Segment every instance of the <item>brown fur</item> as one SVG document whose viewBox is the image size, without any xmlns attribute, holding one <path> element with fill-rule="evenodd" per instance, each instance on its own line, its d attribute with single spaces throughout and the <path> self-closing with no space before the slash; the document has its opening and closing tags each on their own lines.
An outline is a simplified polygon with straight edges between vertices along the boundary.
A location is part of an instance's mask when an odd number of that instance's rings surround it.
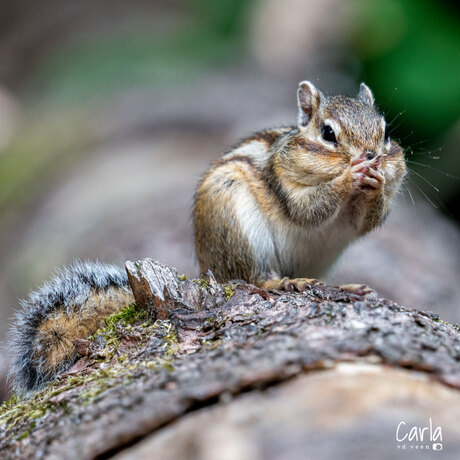
<svg viewBox="0 0 460 460">
<path fill-rule="evenodd" d="M 42 322 L 37 329 L 34 350 L 41 362 L 46 363 L 46 367 L 51 372 L 63 362 L 73 358 L 76 354 L 74 340 L 87 338 L 104 325 L 105 318 L 134 302 L 133 295 L 123 290 L 118 290 L 110 287 L 108 290 L 92 293 L 83 305 L 78 307 L 78 312 L 69 313 L 59 308 L 55 314 Z"/>
<path fill-rule="evenodd" d="M 266 143 L 267 147 L 271 147 L 274 144 L 279 140 L 286 130 L 286 128 L 282 128 L 278 129 L 274 129 L 257 132 L 250 136 L 242 140 L 236 147 L 241 146 L 254 141 L 260 141 Z M 236 149 L 234 147 L 232 150 Z"/>
<path fill-rule="evenodd" d="M 194 214 L 195 244 L 201 270 L 212 269 L 220 281 L 237 278 L 263 285 L 268 280 L 278 280 L 290 274 L 275 272 L 272 261 L 259 258 L 256 246 L 263 246 L 263 240 L 254 245 L 254 234 L 251 242 L 247 233 L 253 231 L 241 220 L 241 211 L 249 212 L 248 217 L 253 223 L 253 216 L 261 212 L 260 225 L 294 227 L 309 229 L 329 228 L 334 221 L 339 225 L 351 225 L 357 236 L 365 234 L 382 223 L 388 214 L 392 200 L 405 174 L 405 166 L 402 149 L 392 140 L 390 148 L 386 149 L 383 117 L 374 109 L 372 94 L 369 90 L 354 99 L 342 96 L 325 97 L 310 84 L 302 85 L 299 91 L 299 109 L 304 111 L 297 127 L 285 128 L 257 133 L 238 144 L 220 160 L 216 161 L 200 182 L 196 196 Z M 384 179 L 381 184 L 366 171 L 376 167 L 369 159 L 369 168 L 362 173 L 371 182 L 356 183 L 358 175 L 351 162 L 369 152 L 381 162 Z M 323 127 L 327 120 L 332 120 L 337 128 L 336 143 L 320 142 Z M 253 212 L 245 211 L 245 206 L 255 207 Z M 280 259 L 275 247 L 274 260 Z M 309 91 L 316 91 L 312 98 Z M 304 277 L 313 275 L 305 272 Z"/>
<path fill-rule="evenodd" d="M 233 278 L 247 279 L 251 276 L 252 258 L 251 249 L 246 243 L 244 237 L 236 225 L 226 225 L 226 222 L 233 222 L 236 218 L 232 204 L 232 196 L 238 191 L 249 192 L 246 185 L 253 181 L 248 177 L 255 174 L 254 167 L 243 157 L 239 157 L 231 161 L 216 165 L 213 174 L 205 175 L 201 183 L 196 196 L 196 203 L 194 215 L 196 251 L 200 256 L 200 265 L 203 272 L 207 270 L 207 267 L 212 266 L 216 277 L 221 280 Z M 217 258 L 222 262 L 217 265 L 213 262 Z M 212 247 L 212 255 L 208 249 Z"/>
</svg>

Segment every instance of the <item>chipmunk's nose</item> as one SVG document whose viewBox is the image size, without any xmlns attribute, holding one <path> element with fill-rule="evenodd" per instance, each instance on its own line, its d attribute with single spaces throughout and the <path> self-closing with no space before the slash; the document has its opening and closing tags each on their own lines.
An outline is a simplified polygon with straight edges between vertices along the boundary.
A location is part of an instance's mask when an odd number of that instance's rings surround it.
<svg viewBox="0 0 460 460">
<path fill-rule="evenodd" d="M 364 156 L 365 156 L 367 160 L 371 160 L 376 157 L 376 152 L 372 151 L 366 151 L 364 152 Z"/>
</svg>

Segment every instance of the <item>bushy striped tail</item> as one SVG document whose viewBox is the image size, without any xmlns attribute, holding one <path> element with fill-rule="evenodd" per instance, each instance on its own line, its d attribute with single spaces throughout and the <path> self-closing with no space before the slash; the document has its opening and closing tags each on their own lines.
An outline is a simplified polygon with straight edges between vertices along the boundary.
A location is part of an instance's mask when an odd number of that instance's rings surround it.
<svg viewBox="0 0 460 460">
<path fill-rule="evenodd" d="M 74 340 L 87 338 L 103 325 L 105 317 L 134 302 L 125 271 L 117 266 L 88 262 L 76 262 L 72 265 L 61 269 L 50 281 L 46 282 L 38 289 L 30 293 L 26 300 L 21 301 L 22 310 L 18 312 L 10 334 L 10 350 L 13 361 L 9 376 L 9 381 L 15 393 L 24 396 L 42 388 L 75 363 L 76 355 Z"/>
</svg>

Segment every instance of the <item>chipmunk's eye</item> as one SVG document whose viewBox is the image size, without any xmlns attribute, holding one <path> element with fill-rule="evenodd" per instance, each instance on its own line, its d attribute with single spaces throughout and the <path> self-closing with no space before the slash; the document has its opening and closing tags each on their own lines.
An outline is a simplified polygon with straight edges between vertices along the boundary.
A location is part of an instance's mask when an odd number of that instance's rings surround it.
<svg viewBox="0 0 460 460">
<path fill-rule="evenodd" d="M 325 141 L 330 142 L 336 144 L 337 142 L 335 134 L 333 128 L 328 125 L 323 125 L 322 130 L 322 136 Z"/>
</svg>

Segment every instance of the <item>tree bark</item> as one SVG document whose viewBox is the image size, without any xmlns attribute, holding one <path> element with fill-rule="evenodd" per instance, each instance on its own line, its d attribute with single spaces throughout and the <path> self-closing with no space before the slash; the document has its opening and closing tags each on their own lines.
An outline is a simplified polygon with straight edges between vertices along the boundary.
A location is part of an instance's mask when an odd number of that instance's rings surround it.
<svg viewBox="0 0 460 460">
<path fill-rule="evenodd" d="M 200 280 L 192 281 L 179 276 L 175 270 L 149 260 L 126 264 L 137 305 L 135 314 L 113 316 L 107 326 L 88 341 L 80 340 L 75 344 L 82 356 L 64 376 L 30 400 L 11 401 L 2 407 L 0 414 L 0 458 L 84 459 L 113 457 L 126 459 L 159 458 L 165 459 L 212 458 L 250 459 L 267 458 L 369 458 L 389 458 L 401 450 L 418 450 L 417 458 L 431 458 L 435 444 L 442 444 L 444 458 L 456 458 L 460 449 L 460 428 L 458 424 L 460 401 L 460 327 L 443 322 L 434 313 L 407 309 L 372 293 L 361 296 L 333 286 L 318 284 L 309 286 L 305 292 L 268 292 L 240 281 L 220 286 L 209 273 Z M 396 431 L 400 424 L 399 438 L 413 427 L 430 427 L 430 418 L 433 429 L 423 431 L 425 439 L 397 442 Z M 440 426 L 443 440 L 433 439 L 433 431 Z"/>
</svg>

